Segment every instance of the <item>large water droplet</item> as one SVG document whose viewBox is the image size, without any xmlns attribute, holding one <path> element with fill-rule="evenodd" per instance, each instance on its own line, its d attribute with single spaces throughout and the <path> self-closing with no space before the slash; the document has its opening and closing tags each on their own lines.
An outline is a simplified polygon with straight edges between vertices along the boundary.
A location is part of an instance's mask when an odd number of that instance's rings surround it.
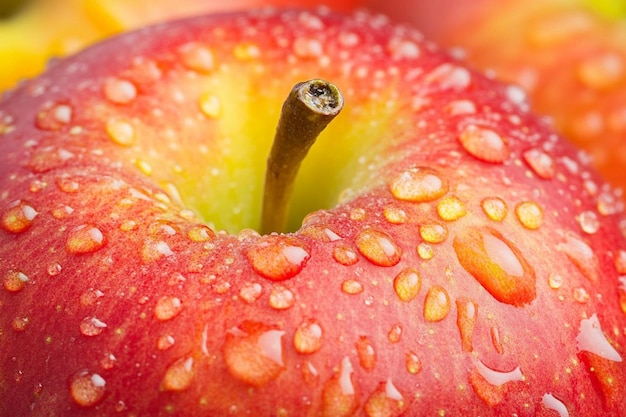
<svg viewBox="0 0 626 417">
<path fill-rule="evenodd" d="M 377 388 L 368 399 L 364 406 L 364 411 L 368 417 L 397 417 L 401 415 L 405 412 L 409 405 L 405 400 L 403 395 L 395 386 L 390 378 L 385 382 L 380 383 Z"/>
<path fill-rule="evenodd" d="M 366 336 L 360 336 L 355 345 L 360 365 L 364 370 L 370 371 L 374 369 L 376 365 L 377 358 L 376 351 L 373 345 L 370 341 Z"/>
<path fill-rule="evenodd" d="M 459 330 L 461 339 L 462 350 L 466 352 L 473 352 L 473 344 L 472 340 L 478 312 L 478 305 L 472 301 L 464 298 L 456 300 L 457 312 L 457 326 Z"/>
<path fill-rule="evenodd" d="M 219 117 L 221 113 L 222 106 L 219 97 L 215 96 L 213 93 L 209 92 L 204 94 L 200 96 L 198 104 L 201 111 L 205 116 L 211 119 L 214 119 Z"/>
<path fill-rule="evenodd" d="M 403 172 L 397 175 L 389 184 L 389 188 L 394 197 L 399 200 L 417 202 L 424 202 L 436 200 L 445 194 L 448 190 L 448 182 L 441 178 L 437 171 L 429 168 L 417 167 Z"/>
<path fill-rule="evenodd" d="M 597 314 L 593 314 L 590 318 L 581 320 L 579 329 L 579 333 L 576 339 L 577 343 L 577 349 L 580 351 L 586 351 L 594 354 L 608 360 L 616 362 L 622 362 L 622 358 L 615 348 L 610 344 L 603 332 L 598 319 Z"/>
<path fill-rule="evenodd" d="M 509 157 L 510 151 L 506 140 L 501 135 L 490 129 L 481 127 L 474 125 L 469 125 L 459 134 L 459 140 L 464 149 L 470 154 L 483 161 L 493 163 L 502 163 Z"/>
<path fill-rule="evenodd" d="M 103 87 L 103 91 L 106 98 L 113 103 L 118 104 L 127 104 L 132 102 L 137 97 L 137 88 L 133 83 L 127 80 L 113 77 L 106 79 Z"/>
<path fill-rule="evenodd" d="M 450 222 L 454 221 L 466 215 L 467 213 L 464 203 L 461 200 L 454 196 L 447 196 L 440 201 L 437 206 L 437 212 L 440 218 L 443 220 Z"/>
<path fill-rule="evenodd" d="M 504 220 L 508 213 L 508 207 L 505 201 L 498 197 L 489 197 L 481 200 L 481 206 L 486 215 L 492 220 L 500 222 Z"/>
<path fill-rule="evenodd" d="M 4 276 L 3 281 L 3 285 L 6 290 L 10 292 L 15 293 L 22 291 L 25 287 L 29 279 L 27 275 L 19 271 L 9 270 Z"/>
<path fill-rule="evenodd" d="M 515 213 L 518 219 L 522 225 L 526 228 L 530 230 L 534 230 L 539 229 L 543 221 L 543 211 L 541 207 L 537 203 L 530 201 L 519 203 L 515 208 Z"/>
<path fill-rule="evenodd" d="M 432 322 L 440 321 L 446 318 L 450 311 L 451 305 L 449 296 L 445 288 L 438 286 L 433 286 L 428 290 L 424 304 L 423 313 L 425 320 Z"/>
<path fill-rule="evenodd" d="M 298 326 L 294 335 L 294 346 L 297 352 L 304 354 L 316 353 L 322 346 L 323 342 L 323 330 L 317 320 L 313 319 L 307 319 Z"/>
<path fill-rule="evenodd" d="M 275 281 L 285 280 L 293 277 L 300 272 L 310 257 L 308 248 L 304 242 L 294 237 L 286 236 L 278 236 L 270 235 L 261 239 L 247 251 L 247 257 L 254 271 L 266 278 Z"/>
<path fill-rule="evenodd" d="M 400 299 L 401 300 L 407 302 L 415 298 L 419 293 L 421 286 L 421 279 L 419 273 L 416 269 L 408 267 L 402 270 L 394 279 L 394 283 L 393 283 L 395 292 Z"/>
<path fill-rule="evenodd" d="M 349 358 L 345 357 L 342 361 L 339 372 L 325 383 L 322 392 L 322 417 L 352 417 L 359 407 L 359 401 L 352 376 L 353 368 Z"/>
<path fill-rule="evenodd" d="M 99 403 L 104 398 L 106 381 L 99 375 L 95 373 L 90 373 L 87 371 L 82 371 L 72 376 L 70 383 L 70 395 L 73 401 L 77 404 L 84 407 L 92 407 Z"/>
<path fill-rule="evenodd" d="M 70 231 L 66 241 L 66 250 L 72 254 L 82 254 L 95 252 L 104 246 L 106 242 L 104 235 L 98 227 L 85 224 L 87 225 L 82 225 L 75 228 Z"/>
<path fill-rule="evenodd" d="M 2 228 L 11 233 L 21 233 L 28 229 L 32 224 L 35 217 L 39 214 L 30 203 L 22 200 L 16 200 L 4 208 L 1 220 Z"/>
<path fill-rule="evenodd" d="M 395 265 L 400 261 L 402 254 L 402 250 L 394 241 L 390 235 L 382 231 L 370 229 L 364 229 L 357 235 L 355 243 L 359 251 L 363 256 L 376 265 L 389 267 Z"/>
<path fill-rule="evenodd" d="M 189 357 L 183 357 L 170 364 L 166 370 L 161 382 L 161 388 L 166 391 L 183 391 L 187 389 L 191 386 L 195 375 L 193 358 Z"/>
<path fill-rule="evenodd" d="M 536 296 L 536 279 L 534 270 L 526 260 L 518 248 L 512 243 L 507 240 L 497 231 L 486 227 L 481 228 L 469 227 L 458 232 L 452 244 L 460 264 L 468 272 L 495 298 L 501 302 L 517 306 L 521 306 L 534 300 Z"/>
<path fill-rule="evenodd" d="M 259 322 L 246 321 L 237 327 L 231 329 L 227 332 L 224 344 L 222 349 L 227 368 L 231 375 L 237 379 L 254 386 L 263 386 L 278 377 L 284 369 L 283 346 L 282 337 L 285 332 Z"/>
<path fill-rule="evenodd" d="M 177 316 L 182 311 L 183 307 L 181 300 L 178 297 L 164 296 L 158 300 L 154 309 L 154 314 L 157 319 L 161 321 L 165 321 L 170 320 Z"/>
</svg>

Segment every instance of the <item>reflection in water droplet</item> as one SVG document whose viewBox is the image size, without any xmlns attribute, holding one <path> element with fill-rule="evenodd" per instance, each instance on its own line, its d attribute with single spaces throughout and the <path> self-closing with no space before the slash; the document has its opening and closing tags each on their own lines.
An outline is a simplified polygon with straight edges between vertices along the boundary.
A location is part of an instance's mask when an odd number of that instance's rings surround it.
<svg viewBox="0 0 626 417">
<path fill-rule="evenodd" d="M 355 345 L 360 365 L 364 370 L 370 371 L 374 369 L 376 365 L 377 358 L 375 349 L 373 345 L 366 336 L 360 336 Z"/>
<path fill-rule="evenodd" d="M 587 243 L 571 234 L 565 234 L 564 241 L 557 245 L 557 249 L 563 252 L 587 279 L 593 283 L 598 282 L 599 261 L 593 250 Z"/>
<path fill-rule="evenodd" d="M 555 273 L 551 273 L 548 278 L 548 283 L 550 288 L 554 289 L 558 289 L 562 286 L 563 282 L 563 277 L 559 274 Z"/>
<path fill-rule="evenodd" d="M 95 252 L 104 246 L 106 242 L 104 235 L 100 229 L 92 225 L 82 225 L 75 228 L 70 231 L 66 241 L 66 249 L 69 254 L 83 254 Z"/>
<path fill-rule="evenodd" d="M 95 317 L 85 317 L 80 325 L 80 331 L 82 335 L 89 336 L 96 336 L 101 334 L 107 327 L 106 323 L 101 321 Z"/>
<path fill-rule="evenodd" d="M 522 381 L 525 379 L 519 367 L 509 372 L 502 372 L 493 370 L 486 366 L 479 359 L 474 359 L 475 369 L 470 372 L 469 377 L 470 384 L 479 398 L 492 407 L 496 406 L 504 399 L 506 384 L 511 382 Z"/>
<path fill-rule="evenodd" d="M 57 262 L 53 262 L 48 265 L 47 270 L 48 275 L 52 277 L 54 276 L 58 276 L 61 272 L 62 270 L 62 266 L 58 263 Z"/>
<path fill-rule="evenodd" d="M 170 364 L 166 370 L 161 382 L 161 389 L 168 391 L 183 391 L 189 388 L 193 381 L 195 374 L 193 366 L 195 361 L 190 357 L 183 357 Z"/>
<path fill-rule="evenodd" d="M 407 302 L 415 298 L 419 293 L 421 286 L 421 279 L 419 273 L 416 269 L 408 267 L 402 270 L 394 279 L 394 289 L 396 294 L 400 300 Z"/>
<path fill-rule="evenodd" d="M 353 279 L 348 279 L 350 280 L 343 281 L 342 284 L 342 291 L 347 294 L 354 295 L 363 292 L 364 288 L 362 284 L 358 281 Z"/>
<path fill-rule="evenodd" d="M 407 215 L 405 211 L 397 207 L 393 206 L 385 206 L 383 210 L 383 214 L 385 218 L 389 223 L 394 224 L 401 224 L 405 223 L 407 219 Z"/>
<path fill-rule="evenodd" d="M 444 63 L 432 70 L 426 77 L 424 81 L 427 84 L 431 84 L 443 90 L 452 89 L 459 90 L 463 90 L 469 87 L 471 83 L 471 74 L 466 68 L 449 63 Z"/>
<path fill-rule="evenodd" d="M 258 283 L 252 282 L 254 283 L 247 283 L 242 286 L 239 293 L 239 297 L 245 302 L 250 304 L 256 301 L 262 294 L 263 290 L 262 286 Z"/>
<path fill-rule="evenodd" d="M 285 280 L 293 277 L 300 272 L 310 257 L 308 248 L 304 242 L 294 237 L 269 235 L 262 238 L 253 246 L 246 253 L 249 262 L 255 272 L 268 279 L 275 281 Z"/>
<path fill-rule="evenodd" d="M 468 272 L 498 301 L 516 306 L 520 306 L 532 302 L 536 296 L 536 281 L 535 272 L 515 245 L 507 240 L 497 231 L 490 228 L 479 228 L 469 227 L 458 232 L 454 239 L 453 246 L 460 264 Z"/>
<path fill-rule="evenodd" d="M 364 407 L 365 414 L 369 417 L 397 417 L 403 414 L 408 407 L 408 403 L 404 399 L 404 397 L 400 391 L 396 388 L 391 379 L 389 379 L 385 382 L 380 383 L 376 389 L 368 399 L 365 404 Z"/>
<path fill-rule="evenodd" d="M 272 290 L 269 296 L 269 305 L 273 308 L 277 310 L 283 310 L 291 308 L 295 303 L 295 297 L 292 291 L 287 288 L 280 285 L 276 285 Z"/>
<path fill-rule="evenodd" d="M 99 375 L 95 373 L 90 373 L 86 371 L 81 371 L 73 376 L 70 381 L 70 394 L 73 401 L 77 404 L 84 407 L 92 407 L 99 403 L 104 398 L 106 381 Z"/>
<path fill-rule="evenodd" d="M 398 343 L 401 339 L 403 330 L 401 325 L 399 324 L 394 324 L 387 334 L 387 339 L 388 339 L 390 343 Z"/>
<path fill-rule="evenodd" d="M 498 354 L 503 354 L 504 352 L 504 347 L 500 336 L 500 332 L 498 328 L 494 326 L 489 329 L 491 330 L 490 331 L 491 341 L 494 348 Z"/>
<path fill-rule="evenodd" d="M 474 328 L 476 323 L 478 306 L 474 301 L 462 298 L 457 300 L 456 299 L 457 313 L 457 326 L 459 330 L 461 339 L 462 350 L 466 352 L 473 352 L 473 341 L 472 343 Z"/>
<path fill-rule="evenodd" d="M 401 249 L 394 241 L 391 236 L 384 232 L 371 229 L 363 229 L 356 238 L 355 244 L 360 253 L 367 259 L 376 265 L 389 267 L 395 265 L 400 261 L 402 253 Z"/>
<path fill-rule="evenodd" d="M 215 58 L 212 51 L 206 47 L 200 44 L 192 42 L 184 45 L 178 50 L 183 64 L 188 68 L 199 73 L 210 73 L 215 67 Z"/>
<path fill-rule="evenodd" d="M 593 314 L 590 318 L 581 320 L 579 329 L 579 333 L 576 339 L 578 351 L 586 351 L 594 354 L 608 360 L 616 362 L 622 362 L 622 358 L 615 348 L 611 345 L 604 334 L 597 316 L 597 314 Z"/>
<path fill-rule="evenodd" d="M 590 296 L 587 290 L 583 287 L 576 287 L 572 289 L 572 296 L 575 301 L 579 303 L 583 304 L 587 303 L 590 297 Z"/>
<path fill-rule="evenodd" d="M 445 225 L 434 223 L 425 223 L 419 225 L 419 230 L 420 236 L 425 242 L 432 243 L 439 243 L 443 242 L 447 239 L 448 235 L 448 231 Z"/>
<path fill-rule="evenodd" d="M 503 221 L 508 213 L 508 207 L 505 201 L 498 197 L 489 197 L 482 200 L 481 206 L 486 215 L 492 220 L 497 221 Z"/>
<path fill-rule="evenodd" d="M 325 383 L 322 392 L 322 417 L 352 417 L 359 407 L 359 401 L 353 379 L 352 378 L 353 368 L 349 358 L 345 357 L 342 361 L 339 372 Z"/>
<path fill-rule="evenodd" d="M 577 220 L 579 223 L 583 231 L 588 234 L 595 234 L 599 230 L 600 226 L 600 222 L 595 212 L 591 211 L 584 211 L 577 216 Z"/>
<path fill-rule="evenodd" d="M 105 127 L 108 137 L 115 143 L 119 145 L 125 146 L 129 146 L 133 144 L 136 139 L 135 130 L 132 124 L 124 120 L 118 119 L 109 119 Z"/>
<path fill-rule="evenodd" d="M 417 252 L 421 259 L 425 260 L 429 260 L 433 258 L 434 256 L 434 250 L 431 245 L 424 243 L 420 243 L 417 248 Z"/>
<path fill-rule="evenodd" d="M 219 117 L 221 113 L 221 100 L 210 92 L 204 94 L 200 96 L 198 105 L 201 111 L 205 116 L 209 118 L 214 119 Z"/>
<path fill-rule="evenodd" d="M 72 107 L 67 104 L 46 102 L 36 117 L 35 124 L 39 129 L 53 131 L 59 130 L 71 122 L 73 112 Z"/>
<path fill-rule="evenodd" d="M 164 351 L 170 348 L 175 344 L 175 340 L 173 336 L 169 335 L 161 335 L 157 340 L 157 349 Z"/>
<path fill-rule="evenodd" d="M 323 340 L 323 330 L 319 323 L 314 319 L 307 319 L 298 326 L 294 335 L 294 346 L 297 352 L 304 354 L 316 353 L 322 346 Z"/>
<path fill-rule="evenodd" d="M 22 291 L 29 280 L 28 276 L 21 272 L 17 271 L 9 270 L 4 276 L 3 280 L 3 284 L 5 289 L 10 292 L 15 293 Z"/>
<path fill-rule="evenodd" d="M 239 326 L 228 331 L 225 340 L 222 350 L 227 368 L 231 375 L 241 381 L 254 386 L 263 386 L 277 378 L 284 369 L 283 346 L 282 337 L 286 331 L 278 330 L 260 322 L 246 321 Z"/>
<path fill-rule="evenodd" d="M 438 286 L 433 286 L 428 290 L 424 304 L 423 313 L 425 320 L 432 322 L 440 321 L 446 318 L 451 308 L 449 296 L 445 288 Z"/>
<path fill-rule="evenodd" d="M 137 89 L 133 83 L 127 80 L 111 77 L 106 80 L 103 87 L 104 94 L 109 101 L 116 104 L 127 104 L 132 102 L 137 97 Z"/>
<path fill-rule="evenodd" d="M 5 207 L 2 214 L 1 221 L 2 228 L 7 231 L 13 233 L 21 233 L 28 229 L 32 224 L 34 219 L 39 213 L 34 209 L 30 203 L 21 200 L 17 200 Z"/>
<path fill-rule="evenodd" d="M 342 245 L 334 247 L 333 254 L 333 258 L 338 262 L 343 265 L 348 266 L 353 265 L 358 262 L 359 259 L 357 253 L 350 248 Z"/>
<path fill-rule="evenodd" d="M 543 151 L 539 149 L 534 148 L 524 152 L 523 155 L 524 160 L 530 167 L 540 178 L 547 179 L 553 178 L 556 170 L 554 161 L 552 157 Z"/>
<path fill-rule="evenodd" d="M 493 163 L 502 163 L 509 157 L 510 151 L 506 140 L 499 134 L 492 130 L 474 125 L 469 125 L 459 134 L 459 140 L 466 151 L 473 156 L 482 161 Z"/>
<path fill-rule="evenodd" d="M 410 351 L 405 354 L 405 363 L 407 371 L 412 375 L 416 375 L 420 373 L 423 367 L 421 361 L 416 353 Z"/>
<path fill-rule="evenodd" d="M 440 201 L 437 206 L 437 212 L 439 216 L 442 220 L 449 221 L 454 221 L 466 215 L 467 213 L 464 203 L 455 196 L 448 196 Z"/>
<path fill-rule="evenodd" d="M 569 417 L 569 413 L 564 403 L 557 398 L 553 395 L 549 393 L 545 393 L 542 398 L 542 403 L 546 408 L 557 411 L 560 417 Z"/>
<path fill-rule="evenodd" d="M 531 230 L 535 230 L 539 228 L 543 221 L 543 210 L 537 203 L 530 201 L 526 202 L 519 203 L 515 208 L 515 212 L 518 219 L 522 225 L 526 228 Z"/>
<path fill-rule="evenodd" d="M 154 314 L 157 319 L 161 321 L 166 321 L 172 319 L 177 316 L 181 312 L 183 308 L 181 300 L 178 297 L 164 296 L 158 300 L 156 305 L 154 309 Z"/>
<path fill-rule="evenodd" d="M 418 167 L 403 172 L 396 176 L 389 184 L 389 188 L 394 197 L 399 200 L 417 202 L 422 202 L 433 201 L 444 195 L 448 190 L 448 184 L 445 180 L 441 178 L 438 172 L 429 168 Z"/>
</svg>

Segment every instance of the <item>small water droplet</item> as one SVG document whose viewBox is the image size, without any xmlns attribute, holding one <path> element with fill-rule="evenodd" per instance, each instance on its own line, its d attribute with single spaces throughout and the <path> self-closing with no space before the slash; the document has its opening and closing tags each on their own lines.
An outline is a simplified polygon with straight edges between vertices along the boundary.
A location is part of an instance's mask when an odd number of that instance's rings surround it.
<svg viewBox="0 0 626 417">
<path fill-rule="evenodd" d="M 390 378 L 385 382 L 381 382 L 366 402 L 364 406 L 364 411 L 368 417 L 398 417 L 404 413 L 408 407 L 409 404 L 404 400 L 404 396 L 396 387 Z"/>
<path fill-rule="evenodd" d="M 420 243 L 417 248 L 417 252 L 421 259 L 425 260 L 429 260 L 433 258 L 434 256 L 434 250 L 432 246 L 426 243 Z"/>
<path fill-rule="evenodd" d="M 92 407 L 98 404 L 104 397 L 106 381 L 97 373 L 90 373 L 87 371 L 81 371 L 71 377 L 70 384 L 70 396 L 75 403 L 83 407 Z"/>
<path fill-rule="evenodd" d="M 403 329 L 401 325 L 397 323 L 392 326 L 387 335 L 387 337 L 390 343 L 397 343 L 401 340 Z"/>
<path fill-rule="evenodd" d="M 620 274 L 625 275 L 626 275 L 626 250 L 618 250 L 614 262 L 616 271 Z"/>
<path fill-rule="evenodd" d="M 459 140 L 464 149 L 470 154 L 480 160 L 492 163 L 502 163 L 510 156 L 510 151 L 506 140 L 501 135 L 490 129 L 481 127 L 474 125 L 469 125 L 459 134 Z"/>
<path fill-rule="evenodd" d="M 125 146 L 129 146 L 135 143 L 136 137 L 135 133 L 135 129 L 131 123 L 127 121 L 120 119 L 113 118 L 108 120 L 105 128 L 108 136 L 115 143 L 119 145 Z"/>
<path fill-rule="evenodd" d="M 477 110 L 475 103 L 469 100 L 459 99 L 460 100 L 455 100 L 451 102 L 446 106 L 446 110 L 451 116 L 460 115 L 475 114 Z"/>
<path fill-rule="evenodd" d="M 445 194 L 448 190 L 448 182 L 441 178 L 438 172 L 429 168 L 418 167 L 410 169 L 399 174 L 389 183 L 389 188 L 394 197 L 399 200 L 417 202 L 426 202 L 436 200 Z"/>
<path fill-rule="evenodd" d="M 322 403 L 321 408 L 323 417 L 349 417 L 354 415 L 358 409 L 359 405 L 359 398 L 357 395 L 355 384 L 352 377 L 353 372 L 353 368 L 349 358 L 346 357 L 342 360 L 339 372 L 326 382 L 323 387 L 322 394 Z"/>
<path fill-rule="evenodd" d="M 161 388 L 166 391 L 172 391 L 177 392 L 187 390 L 191 385 L 195 376 L 194 361 L 192 357 L 182 357 L 177 360 L 168 366 L 161 381 Z"/>
<path fill-rule="evenodd" d="M 26 284 L 29 280 L 28 276 L 20 271 L 16 271 L 10 270 L 4 275 L 3 282 L 4 288 L 8 291 L 14 293 L 20 292 L 25 288 Z"/>
<path fill-rule="evenodd" d="M 419 293 L 421 286 L 421 278 L 418 271 L 414 268 L 407 267 L 400 272 L 396 276 L 393 283 L 395 292 L 399 299 L 406 302 L 413 300 Z"/>
<path fill-rule="evenodd" d="M 210 227 L 203 225 L 199 225 L 193 227 L 189 229 L 187 235 L 189 239 L 195 242 L 204 242 L 213 241 L 216 236 L 215 232 Z"/>
<path fill-rule="evenodd" d="M 361 293 L 365 290 L 362 284 L 358 281 L 354 279 L 349 279 L 342 282 L 342 291 L 347 294 L 354 295 Z"/>
<path fill-rule="evenodd" d="M 557 245 L 557 249 L 563 252 L 587 279 L 593 283 L 598 282 L 599 261 L 593 250 L 587 243 L 571 234 L 565 234 L 563 241 Z"/>
<path fill-rule="evenodd" d="M 80 325 L 80 331 L 82 335 L 89 336 L 96 336 L 101 334 L 107 327 L 106 323 L 103 322 L 95 317 L 85 317 L 82 321 Z"/>
<path fill-rule="evenodd" d="M 174 255 L 174 253 L 166 242 L 149 238 L 143 244 L 141 253 L 143 262 L 147 264 L 148 263 L 157 261 L 164 257 L 168 257 Z"/>
<path fill-rule="evenodd" d="M 508 213 L 508 207 L 505 201 L 498 197 L 489 197 L 481 200 L 481 206 L 484 212 L 490 219 L 498 222 L 503 221 L 506 217 Z"/>
<path fill-rule="evenodd" d="M 583 231 L 588 234 L 595 234 L 599 230 L 600 226 L 600 221 L 594 211 L 584 211 L 577 216 L 577 220 L 579 223 Z"/>
<path fill-rule="evenodd" d="M 259 322 L 246 321 L 237 327 L 230 329 L 227 333 L 222 350 L 227 368 L 231 375 L 242 382 L 259 387 L 263 386 L 277 378 L 284 369 L 283 346 L 282 337 L 285 332 Z"/>
<path fill-rule="evenodd" d="M 7 231 L 13 233 L 20 233 L 25 231 L 30 228 L 35 217 L 39 214 L 30 203 L 22 200 L 16 200 L 4 208 L 1 220 L 2 228 Z"/>
<path fill-rule="evenodd" d="M 103 91 L 106 98 L 113 103 L 118 104 L 127 104 L 132 102 L 137 97 L 137 87 L 130 81 L 123 79 L 112 77 L 104 81 Z"/>
<path fill-rule="evenodd" d="M 515 211 L 517 218 L 524 227 L 530 230 L 537 230 L 541 225 L 543 221 L 543 210 L 537 203 L 530 201 L 519 203 L 515 208 Z"/>
<path fill-rule="evenodd" d="M 179 48 L 179 52 L 182 63 L 191 70 L 201 73 L 210 73 L 215 67 L 216 63 L 214 53 L 209 49 L 201 44 L 192 42 L 193 43 L 188 43 Z"/>
<path fill-rule="evenodd" d="M 69 217 L 74 211 L 72 207 L 62 204 L 53 209 L 51 213 L 55 219 L 61 220 Z"/>
<path fill-rule="evenodd" d="M 383 210 L 383 214 L 385 218 L 389 223 L 394 224 L 401 224 L 405 223 L 407 219 L 407 215 L 405 211 L 397 207 L 393 206 L 385 206 Z"/>
<path fill-rule="evenodd" d="M 254 302 L 259 299 L 262 294 L 263 290 L 261 284 L 253 282 L 247 283 L 242 286 L 239 293 L 239 297 L 246 303 L 250 304 Z"/>
<path fill-rule="evenodd" d="M 616 197 L 613 193 L 606 192 L 602 192 L 598 197 L 597 204 L 597 209 L 600 214 L 604 216 L 608 216 L 616 214 L 622 212 L 624 209 L 624 203 L 621 198 Z"/>
<path fill-rule="evenodd" d="M 317 352 L 322 347 L 323 341 L 323 330 L 317 320 L 313 319 L 307 319 L 298 326 L 294 335 L 294 346 L 297 352 L 303 354 L 309 354 Z"/>
<path fill-rule="evenodd" d="M 572 289 L 572 298 L 577 302 L 583 304 L 587 303 L 590 297 L 590 296 L 587 290 L 583 287 L 576 287 Z"/>
<path fill-rule="evenodd" d="M 172 347 L 175 343 L 175 338 L 168 334 L 166 335 L 161 335 L 157 340 L 157 349 L 164 351 Z"/>
<path fill-rule="evenodd" d="M 359 258 L 356 252 L 347 246 L 339 245 L 334 248 L 333 253 L 333 258 L 338 262 L 343 265 L 348 266 L 353 265 L 358 262 Z"/>
<path fill-rule="evenodd" d="M 317 58 L 323 55 L 323 46 L 320 40 L 313 38 L 296 38 L 293 44 L 293 51 L 296 56 L 302 58 Z"/>
<path fill-rule="evenodd" d="M 419 357 L 415 352 L 410 351 L 405 354 L 405 362 L 406 368 L 409 373 L 413 375 L 417 375 L 422 371 L 423 367 L 422 363 Z"/>
<path fill-rule="evenodd" d="M 61 273 L 62 269 L 62 266 L 57 262 L 53 262 L 48 265 L 46 270 L 47 270 L 48 275 L 52 277 L 57 276 Z"/>
<path fill-rule="evenodd" d="M 204 94 L 200 96 L 198 104 L 201 111 L 206 117 L 214 119 L 219 117 L 221 113 L 221 102 L 219 98 L 210 92 Z"/>
<path fill-rule="evenodd" d="M 105 236 L 99 228 L 95 226 L 86 224 L 76 227 L 69 232 L 66 242 L 66 249 L 69 254 L 83 254 L 95 252 L 104 246 L 106 242 Z"/>
<path fill-rule="evenodd" d="M 428 290 L 424 304 L 423 313 L 425 320 L 432 322 L 437 322 L 446 318 L 450 311 L 451 306 L 449 296 L 445 288 L 435 285 Z"/>
<path fill-rule="evenodd" d="M 76 180 L 78 179 L 67 176 L 61 176 L 57 178 L 56 183 L 57 187 L 62 191 L 66 193 L 75 193 L 80 189 L 80 183 Z"/>
<path fill-rule="evenodd" d="M 460 264 L 470 274 L 495 298 L 499 301 L 516 306 L 527 304 L 534 300 L 536 296 L 536 279 L 534 270 L 526 260 L 518 248 L 512 243 L 507 240 L 497 231 L 490 228 L 481 228 L 469 227 L 458 232 L 454 239 L 453 246 Z"/>
<path fill-rule="evenodd" d="M 18 332 L 22 332 L 26 330 L 31 320 L 27 317 L 17 317 L 15 318 L 14 318 L 11 324 L 14 331 Z"/>
<path fill-rule="evenodd" d="M 261 50 L 256 44 L 248 42 L 244 42 L 236 45 L 233 51 L 235 58 L 241 61 L 248 61 L 253 60 L 259 58 L 261 54 Z"/>
<path fill-rule="evenodd" d="M 420 56 L 420 49 L 418 45 L 414 42 L 410 40 L 394 38 L 387 44 L 387 49 L 391 56 L 393 60 L 415 59 Z"/>
<path fill-rule="evenodd" d="M 400 261 L 402 254 L 402 250 L 394 241 L 390 235 L 382 231 L 371 229 L 365 229 L 360 232 L 356 238 L 355 243 L 359 252 L 367 259 L 375 265 L 388 267 L 395 265 Z"/>
<path fill-rule="evenodd" d="M 364 370 L 370 371 L 374 369 L 376 365 L 377 358 L 376 351 L 373 345 L 366 336 L 360 336 L 355 345 L 360 365 Z"/>
<path fill-rule="evenodd" d="M 104 296 L 103 292 L 97 289 L 91 288 L 83 292 L 80 297 L 80 304 L 83 306 L 90 306 L 95 304 L 100 298 Z"/>
<path fill-rule="evenodd" d="M 457 312 L 457 326 L 459 330 L 461 339 L 462 350 L 466 352 L 473 352 L 473 344 L 472 340 L 478 312 L 478 305 L 472 301 L 464 298 L 456 300 Z"/>
<path fill-rule="evenodd" d="M 301 229 L 301 235 L 307 236 L 320 242 L 327 243 L 336 241 L 342 239 L 330 226 L 322 224 L 315 224 Z"/>
<path fill-rule="evenodd" d="M 524 160 L 538 177 L 545 179 L 549 179 L 554 177 L 556 169 L 554 159 L 550 155 L 539 149 L 534 148 L 528 150 L 523 153 Z"/>
<path fill-rule="evenodd" d="M 59 130 L 71 122 L 73 110 L 71 106 L 67 104 L 46 102 L 36 116 L 35 123 L 39 129 L 53 131 Z"/>
<path fill-rule="evenodd" d="M 425 242 L 432 243 L 442 243 L 447 239 L 448 235 L 448 231 L 445 225 L 443 225 L 436 223 L 424 223 L 419 225 L 419 232 L 421 237 Z"/>
<path fill-rule="evenodd" d="M 355 208 L 351 210 L 350 215 L 350 219 L 356 221 L 361 221 L 365 219 L 366 215 L 366 211 L 362 208 Z"/>
<path fill-rule="evenodd" d="M 269 305 L 273 308 L 279 310 L 283 310 L 291 308 L 295 303 L 295 297 L 292 291 L 287 288 L 280 285 L 276 285 L 272 290 L 269 296 Z"/>
<path fill-rule="evenodd" d="M 255 272 L 268 279 L 275 281 L 280 281 L 290 279 L 300 272 L 310 257 L 308 248 L 304 242 L 294 237 L 269 235 L 262 238 L 246 252 L 247 258 Z"/>
<path fill-rule="evenodd" d="M 563 277 L 559 274 L 554 272 L 549 275 L 548 280 L 549 287 L 552 289 L 558 289 L 562 286 L 563 282 Z"/>
<path fill-rule="evenodd" d="M 466 215 L 467 213 L 464 203 L 455 196 L 448 196 L 443 199 L 438 203 L 437 208 L 437 212 L 440 218 L 443 220 L 450 222 L 454 221 Z"/>
<path fill-rule="evenodd" d="M 425 83 L 432 84 L 443 90 L 451 89 L 462 90 L 468 88 L 471 83 L 471 75 L 468 70 L 460 66 L 447 63 L 439 65 L 426 76 Z"/>
<path fill-rule="evenodd" d="M 161 321 L 165 321 L 170 320 L 179 315 L 183 308 L 181 300 L 178 297 L 164 296 L 158 300 L 154 309 L 154 314 L 157 319 Z"/>
</svg>

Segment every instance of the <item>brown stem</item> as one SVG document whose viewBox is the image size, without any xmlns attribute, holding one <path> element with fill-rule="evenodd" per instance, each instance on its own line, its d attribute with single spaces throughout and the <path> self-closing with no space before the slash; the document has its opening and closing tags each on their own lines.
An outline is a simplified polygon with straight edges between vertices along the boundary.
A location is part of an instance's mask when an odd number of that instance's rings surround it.
<svg viewBox="0 0 626 417">
<path fill-rule="evenodd" d="M 326 81 L 318 79 L 315 79 L 296 84 L 288 96 L 283 105 L 270 154 L 267 161 L 261 223 L 261 232 L 264 234 L 284 231 L 287 219 L 290 198 L 292 193 L 295 179 L 300 166 L 308 151 L 319 135 L 341 110 L 343 106 L 343 97 L 336 86 Z"/>
</svg>

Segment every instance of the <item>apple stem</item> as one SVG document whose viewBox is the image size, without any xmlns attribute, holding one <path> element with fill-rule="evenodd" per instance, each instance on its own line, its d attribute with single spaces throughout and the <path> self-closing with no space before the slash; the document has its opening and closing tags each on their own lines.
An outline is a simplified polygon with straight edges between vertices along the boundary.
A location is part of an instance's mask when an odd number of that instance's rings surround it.
<svg viewBox="0 0 626 417">
<path fill-rule="evenodd" d="M 320 79 L 313 79 L 295 85 L 284 102 L 270 153 L 267 162 L 263 200 L 261 223 L 261 233 L 282 232 L 286 226 L 290 198 L 293 191 L 295 179 L 302 161 L 319 135 L 341 110 L 343 106 L 343 97 L 338 88 L 333 84 Z"/>
</svg>

